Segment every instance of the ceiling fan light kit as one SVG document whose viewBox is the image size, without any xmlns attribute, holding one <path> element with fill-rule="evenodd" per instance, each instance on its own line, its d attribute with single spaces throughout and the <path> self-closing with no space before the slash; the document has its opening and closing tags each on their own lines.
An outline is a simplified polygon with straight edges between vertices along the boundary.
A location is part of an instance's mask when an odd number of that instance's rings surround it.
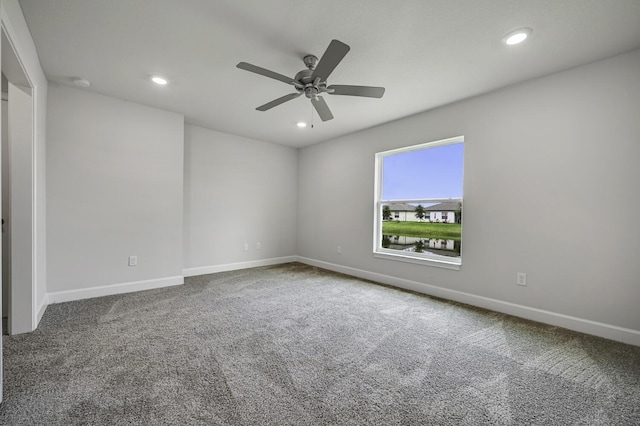
<svg viewBox="0 0 640 426">
<path fill-rule="evenodd" d="M 327 104 L 321 94 L 355 96 L 375 98 L 381 98 L 386 88 L 382 87 L 343 85 L 327 85 L 327 80 L 329 76 L 350 50 L 349 46 L 344 43 L 333 39 L 320 60 L 314 55 L 305 55 L 303 61 L 307 69 L 300 71 L 292 79 L 284 75 L 244 62 L 237 63 L 238 68 L 274 79 L 294 86 L 297 92 L 288 94 L 256 108 L 259 111 L 266 111 L 283 103 L 296 98 L 304 94 L 311 102 L 322 121 L 327 121 L 334 118 Z"/>
</svg>

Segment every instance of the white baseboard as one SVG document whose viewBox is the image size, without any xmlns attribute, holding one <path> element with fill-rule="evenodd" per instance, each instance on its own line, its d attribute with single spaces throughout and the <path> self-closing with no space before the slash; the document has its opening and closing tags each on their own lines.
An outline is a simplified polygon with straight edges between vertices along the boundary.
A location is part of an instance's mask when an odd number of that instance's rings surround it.
<svg viewBox="0 0 640 426">
<path fill-rule="evenodd" d="M 174 276 L 164 278 L 141 281 L 124 283 L 72 290 L 51 293 L 47 293 L 48 303 L 57 303 L 105 296 L 166 287 L 183 284 L 185 279 L 181 276 Z"/>
<path fill-rule="evenodd" d="M 284 257 L 242 262 L 218 265 L 199 267 L 189 268 L 183 269 L 183 273 L 184 277 L 194 276 L 222 272 L 259 267 L 294 262 L 298 260 L 297 256 L 289 256 Z"/>
<path fill-rule="evenodd" d="M 568 329 L 613 340 L 640 347 L 640 331 L 616 326 L 557 313 L 458 291 L 382 274 L 303 257 L 297 256 L 298 262 L 365 279 L 445 299 L 459 302 L 527 319 Z"/>
</svg>

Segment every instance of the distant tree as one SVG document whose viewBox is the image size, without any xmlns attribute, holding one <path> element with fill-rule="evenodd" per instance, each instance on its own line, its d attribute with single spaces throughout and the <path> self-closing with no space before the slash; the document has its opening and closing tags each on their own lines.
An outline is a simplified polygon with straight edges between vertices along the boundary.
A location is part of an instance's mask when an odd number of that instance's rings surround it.
<svg viewBox="0 0 640 426">
<path fill-rule="evenodd" d="M 391 217 L 391 211 L 389 206 L 388 205 L 384 205 L 382 211 L 382 216 L 383 220 L 389 220 Z"/>
<path fill-rule="evenodd" d="M 458 205 L 458 209 L 454 212 L 455 216 L 455 223 L 456 223 L 460 224 L 462 219 L 462 203 L 459 202 Z"/>
<path fill-rule="evenodd" d="M 420 221 L 422 221 L 426 215 L 426 213 L 425 208 L 421 205 L 419 204 L 415 209 L 415 217 Z"/>
</svg>

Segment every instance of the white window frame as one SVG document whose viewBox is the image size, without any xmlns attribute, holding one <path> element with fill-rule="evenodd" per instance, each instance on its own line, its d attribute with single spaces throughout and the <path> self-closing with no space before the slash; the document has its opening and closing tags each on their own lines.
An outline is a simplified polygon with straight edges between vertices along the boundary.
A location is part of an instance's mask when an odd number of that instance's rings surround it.
<svg viewBox="0 0 640 426">
<path fill-rule="evenodd" d="M 451 201 L 462 201 L 465 197 L 459 198 L 437 199 L 389 200 L 382 200 L 382 193 L 383 169 L 383 158 L 387 156 L 408 152 L 421 150 L 459 143 L 464 143 L 464 135 L 445 139 L 411 146 L 377 153 L 375 155 L 375 177 L 374 212 L 373 253 L 374 257 L 390 260 L 400 261 L 443 268 L 457 270 L 461 270 L 462 260 L 462 249 L 459 257 L 455 258 L 429 253 L 404 252 L 390 249 L 382 248 L 382 208 L 384 204 L 395 203 L 427 204 Z M 461 223 L 461 234 L 463 225 Z"/>
</svg>

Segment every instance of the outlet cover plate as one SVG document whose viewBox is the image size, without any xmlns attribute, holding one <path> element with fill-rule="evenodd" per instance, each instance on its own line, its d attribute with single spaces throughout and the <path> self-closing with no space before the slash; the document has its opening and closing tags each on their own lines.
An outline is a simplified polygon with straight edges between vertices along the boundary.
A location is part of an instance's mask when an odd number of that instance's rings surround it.
<svg viewBox="0 0 640 426">
<path fill-rule="evenodd" d="M 526 273 L 517 272 L 517 285 L 524 286 L 528 285 L 527 284 L 526 279 Z"/>
</svg>

